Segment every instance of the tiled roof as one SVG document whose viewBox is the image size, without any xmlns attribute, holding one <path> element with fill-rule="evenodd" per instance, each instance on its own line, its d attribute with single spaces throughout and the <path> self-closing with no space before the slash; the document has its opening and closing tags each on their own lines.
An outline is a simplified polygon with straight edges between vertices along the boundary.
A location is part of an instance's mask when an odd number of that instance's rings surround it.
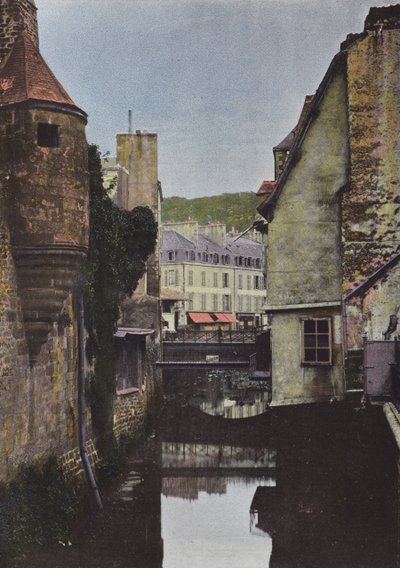
<svg viewBox="0 0 400 568">
<path fill-rule="evenodd" d="M 290 149 L 293 143 L 295 136 L 295 130 L 292 130 L 278 145 L 273 148 L 275 149 L 286 150 Z"/>
<path fill-rule="evenodd" d="M 256 194 L 256 195 L 260 196 L 264 196 L 271 195 L 273 192 L 276 186 L 276 181 L 272 180 L 265 180 L 261 185 Z"/>
<path fill-rule="evenodd" d="M 183 249 L 186 250 L 193 250 L 195 247 L 194 243 L 179 233 L 173 230 L 163 230 L 163 251 Z"/>
<path fill-rule="evenodd" d="M 25 32 L 22 32 L 15 42 L 10 52 L 4 61 L 0 69 L 0 106 L 25 102 L 29 100 L 44 101 L 77 108 L 74 102 L 56 78 L 33 43 Z"/>
<path fill-rule="evenodd" d="M 203 263 L 203 260 L 199 260 L 198 253 L 211 255 L 215 254 L 219 255 L 220 263 L 222 256 L 227 255 L 231 256 L 231 262 L 233 265 L 233 256 L 239 256 L 263 259 L 264 255 L 264 249 L 263 245 L 250 238 L 243 237 L 234 242 L 235 236 L 226 235 L 226 247 L 222 246 L 208 238 L 199 232 L 197 244 L 192 242 L 182 235 L 173 230 L 164 229 L 162 243 L 162 263 L 168 262 L 168 251 L 174 251 L 178 255 L 173 259 L 177 261 L 187 259 L 186 252 L 194 252 L 195 254 L 193 261 Z"/>
</svg>

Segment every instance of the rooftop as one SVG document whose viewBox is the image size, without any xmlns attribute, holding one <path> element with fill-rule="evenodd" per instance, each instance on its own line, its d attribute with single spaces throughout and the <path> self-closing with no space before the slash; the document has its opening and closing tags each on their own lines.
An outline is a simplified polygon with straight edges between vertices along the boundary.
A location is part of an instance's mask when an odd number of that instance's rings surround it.
<svg viewBox="0 0 400 568">
<path fill-rule="evenodd" d="M 25 31 L 21 32 L 0 68 L 0 107 L 30 101 L 38 101 L 47 102 L 72 108 L 85 116 L 87 115 L 78 108 L 52 72 L 38 50 Z"/>
</svg>

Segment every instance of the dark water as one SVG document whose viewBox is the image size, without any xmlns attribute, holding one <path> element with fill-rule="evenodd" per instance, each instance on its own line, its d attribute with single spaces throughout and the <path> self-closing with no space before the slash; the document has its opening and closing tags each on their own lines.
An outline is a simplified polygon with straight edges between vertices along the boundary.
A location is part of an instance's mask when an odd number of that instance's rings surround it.
<svg viewBox="0 0 400 568">
<path fill-rule="evenodd" d="M 132 455 L 126 474 L 117 487 L 108 497 L 104 514 L 80 527 L 71 537 L 72 546 L 54 545 L 32 553 L 24 567 L 80 568 L 201 568 L 394 568 L 398 566 L 398 482 L 397 455 L 380 408 L 355 409 L 339 403 L 324 406 L 278 409 L 269 409 L 266 385 L 249 383 L 246 378 L 235 373 L 194 374 L 190 372 L 166 376 L 164 380 L 166 403 L 162 413 L 159 431 L 142 453 Z"/>
</svg>

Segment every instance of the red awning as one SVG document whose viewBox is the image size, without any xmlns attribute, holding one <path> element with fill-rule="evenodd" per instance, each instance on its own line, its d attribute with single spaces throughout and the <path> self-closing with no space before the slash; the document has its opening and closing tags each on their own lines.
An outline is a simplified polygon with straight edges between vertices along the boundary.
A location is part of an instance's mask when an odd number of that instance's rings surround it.
<svg viewBox="0 0 400 568">
<path fill-rule="evenodd" d="M 191 319 L 194 323 L 215 323 L 215 321 L 211 316 L 209 313 L 205 313 L 189 312 L 188 314 Z"/>
<path fill-rule="evenodd" d="M 238 323 L 238 321 L 233 314 L 227 313 L 215 313 L 214 315 L 217 319 L 216 321 L 220 323 Z"/>
</svg>

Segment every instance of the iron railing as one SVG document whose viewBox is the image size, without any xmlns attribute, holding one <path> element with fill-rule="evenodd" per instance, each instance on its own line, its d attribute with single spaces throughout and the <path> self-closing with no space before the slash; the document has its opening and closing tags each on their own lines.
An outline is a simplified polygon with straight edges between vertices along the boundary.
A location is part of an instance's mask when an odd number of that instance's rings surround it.
<svg viewBox="0 0 400 568">
<path fill-rule="evenodd" d="M 191 330 L 183 329 L 176 332 L 166 331 L 163 340 L 166 341 L 182 343 L 255 343 L 255 330 L 229 330 L 225 331 L 219 330 L 213 331 Z"/>
</svg>

